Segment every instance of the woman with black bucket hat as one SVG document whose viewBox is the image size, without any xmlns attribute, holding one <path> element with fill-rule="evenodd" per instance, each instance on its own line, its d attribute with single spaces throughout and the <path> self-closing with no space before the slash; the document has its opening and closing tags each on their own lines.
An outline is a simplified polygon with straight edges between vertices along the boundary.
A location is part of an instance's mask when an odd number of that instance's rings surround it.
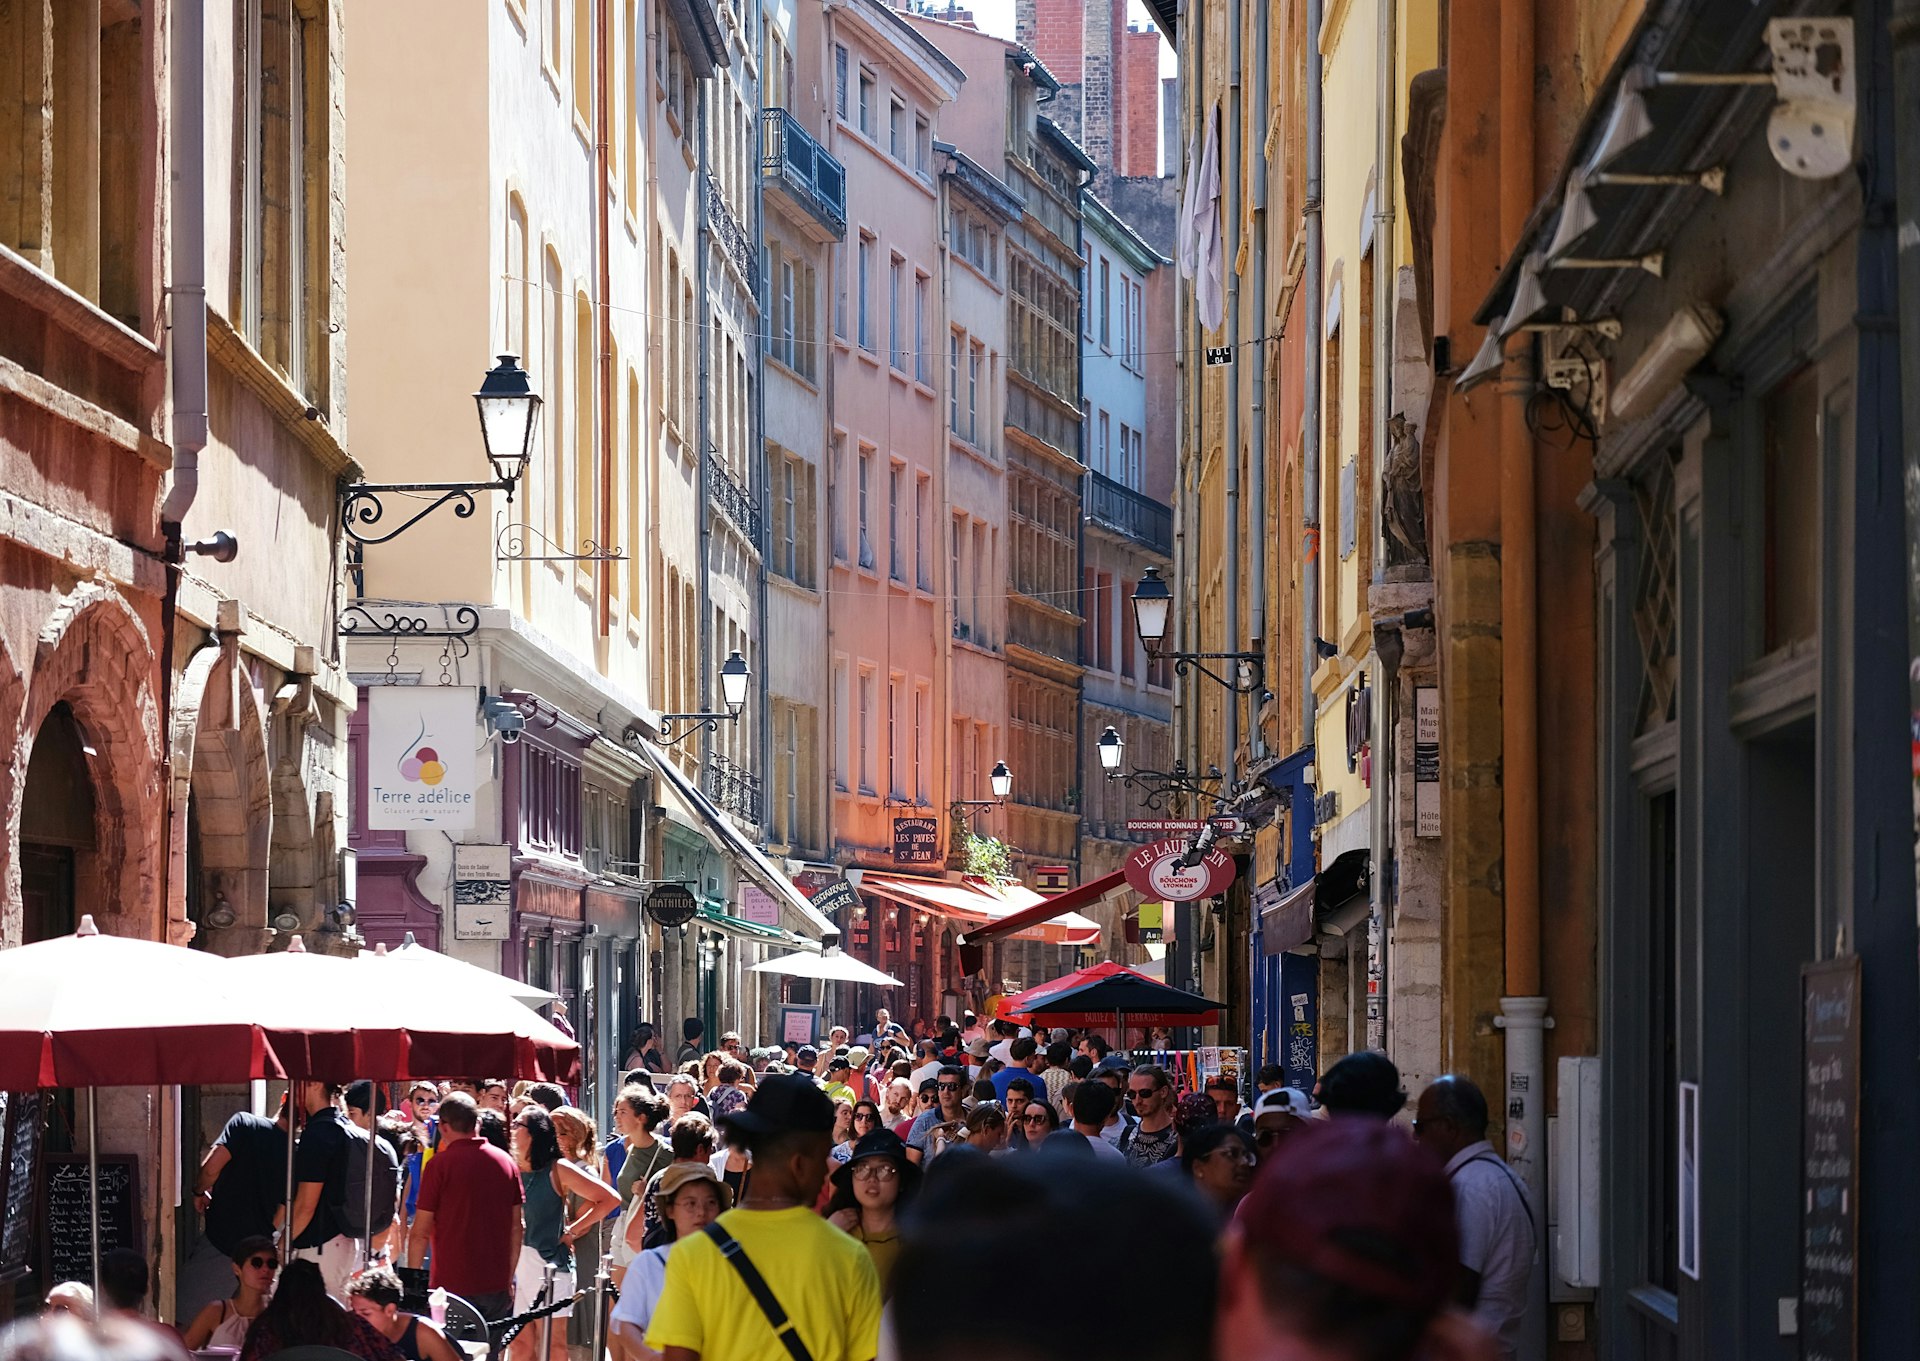
<svg viewBox="0 0 1920 1361">
<path fill-rule="evenodd" d="M 848 1162 L 833 1172 L 834 1194 L 827 1207 L 828 1221 L 864 1244 L 878 1274 L 883 1298 L 887 1296 L 892 1267 L 898 1252 L 897 1217 L 911 1202 L 918 1189 L 921 1169 L 907 1157 L 905 1141 L 889 1130 L 881 1129 L 863 1135 L 854 1145 Z"/>
</svg>

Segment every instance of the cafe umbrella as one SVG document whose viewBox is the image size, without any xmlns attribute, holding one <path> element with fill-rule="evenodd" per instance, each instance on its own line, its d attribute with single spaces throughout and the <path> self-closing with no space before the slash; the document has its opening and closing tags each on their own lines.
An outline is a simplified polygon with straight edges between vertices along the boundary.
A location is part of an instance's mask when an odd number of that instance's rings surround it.
<svg viewBox="0 0 1920 1361">
<path fill-rule="evenodd" d="M 160 942 L 103 934 L 87 914 L 73 934 L 0 951 L 0 1091 L 64 1087 L 83 1089 L 87 1116 L 91 1253 L 96 1299 L 100 1288 L 98 1121 L 95 1090 L 101 1086 L 161 1086 L 224 1083 L 283 1075 L 277 1056 L 243 992 L 233 987 L 219 957 Z"/>
<path fill-rule="evenodd" d="M 1222 1003 L 1168 985 L 1128 967 L 1108 961 L 1080 970 L 1006 998 L 1000 1009 L 1003 1017 L 1019 1022 L 1042 1021 L 1067 1028 L 1115 1024 L 1116 1041 L 1123 1049 L 1125 1025 L 1217 1025 Z"/>
<path fill-rule="evenodd" d="M 828 948 L 818 952 L 805 951 L 769 959 L 751 966 L 749 971 L 783 976 L 869 984 L 879 986 L 902 986 L 900 980 L 834 948 Z"/>
<path fill-rule="evenodd" d="M 466 962 L 419 944 L 411 931 L 407 932 L 400 947 L 389 949 L 384 943 L 360 951 L 361 959 L 380 956 L 392 965 L 407 970 L 408 986 L 432 986 L 441 982 L 504 992 L 531 1007 L 537 1007 L 557 1000 L 557 994 L 539 987 Z"/>
</svg>

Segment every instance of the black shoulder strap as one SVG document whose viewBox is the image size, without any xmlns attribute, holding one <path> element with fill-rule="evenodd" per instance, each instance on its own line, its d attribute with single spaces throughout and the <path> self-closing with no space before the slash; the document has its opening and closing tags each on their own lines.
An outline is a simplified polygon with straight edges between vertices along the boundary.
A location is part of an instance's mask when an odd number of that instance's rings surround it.
<svg viewBox="0 0 1920 1361">
<path fill-rule="evenodd" d="M 1521 1204 L 1529 1222 L 1530 1231 L 1534 1238 L 1537 1252 L 1539 1235 L 1532 1205 L 1523 1181 L 1507 1162 L 1497 1154 L 1490 1151 L 1483 1151 L 1460 1166 L 1481 1162 L 1489 1163 L 1499 1168 Z"/>
<path fill-rule="evenodd" d="M 740 1276 L 745 1286 L 773 1329 L 776 1335 L 794 1361 L 813 1361 L 811 1354 L 778 1300 L 741 1245 L 717 1221 L 708 1225 L 704 1231 Z"/>
</svg>

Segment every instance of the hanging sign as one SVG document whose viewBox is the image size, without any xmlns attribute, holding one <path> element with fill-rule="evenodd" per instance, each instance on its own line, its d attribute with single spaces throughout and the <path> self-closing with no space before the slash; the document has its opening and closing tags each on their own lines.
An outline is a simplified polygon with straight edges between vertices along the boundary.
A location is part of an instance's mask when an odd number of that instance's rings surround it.
<svg viewBox="0 0 1920 1361">
<path fill-rule="evenodd" d="M 740 888 L 738 908 L 741 919 L 753 924 L 770 927 L 778 927 L 780 922 L 779 905 L 777 899 L 765 889 L 755 884 L 743 884 Z"/>
<path fill-rule="evenodd" d="M 1186 902 L 1211 897 L 1221 893 L 1233 882 L 1236 872 L 1235 862 L 1223 853 L 1209 850 L 1195 866 L 1184 865 L 1190 842 L 1179 837 L 1151 843 L 1134 851 L 1123 864 L 1122 871 L 1127 883 L 1140 892 L 1160 901 Z"/>
<path fill-rule="evenodd" d="M 1071 887 L 1071 866 L 1059 864 L 1048 864 L 1032 866 L 1032 887 L 1035 892 L 1048 896 L 1062 893 Z"/>
<path fill-rule="evenodd" d="M 646 898 L 646 912 L 650 920 L 664 928 L 683 927 L 698 914 L 699 905 L 694 895 L 684 884 L 664 883 L 655 887 Z"/>
<path fill-rule="evenodd" d="M 1233 346 L 1219 346 L 1217 347 L 1206 347 L 1204 351 L 1204 361 L 1206 366 L 1230 366 L 1233 362 Z"/>
<path fill-rule="evenodd" d="M 454 934 L 456 939 L 482 939 L 505 940 L 510 937 L 512 892 L 511 848 L 504 844 L 457 843 L 453 850 Z"/>
<path fill-rule="evenodd" d="M 472 827 L 475 815 L 478 696 L 473 686 L 382 686 L 368 689 L 367 826 L 379 830 L 403 830 L 428 827 L 451 830 Z"/>
<path fill-rule="evenodd" d="M 826 916 L 858 906 L 860 901 L 858 893 L 850 883 L 842 878 L 829 884 L 810 896 L 810 901 L 815 910 Z"/>
<path fill-rule="evenodd" d="M 892 820 L 893 838 L 893 860 L 900 864 L 935 864 L 940 862 L 939 823 L 936 817 L 897 817 Z"/>
<path fill-rule="evenodd" d="M 1242 836 L 1247 829 L 1246 821 L 1235 815 L 1219 815 L 1207 818 L 1146 817 L 1127 819 L 1125 826 L 1130 834 L 1153 834 L 1165 836 L 1183 833 L 1196 833 L 1211 825 L 1223 836 Z"/>
</svg>

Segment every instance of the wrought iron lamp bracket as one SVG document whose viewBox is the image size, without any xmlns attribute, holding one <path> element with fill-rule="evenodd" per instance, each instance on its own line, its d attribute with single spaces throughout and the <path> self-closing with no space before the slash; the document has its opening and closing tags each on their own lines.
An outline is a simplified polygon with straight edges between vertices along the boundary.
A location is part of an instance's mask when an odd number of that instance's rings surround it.
<svg viewBox="0 0 1920 1361">
<path fill-rule="evenodd" d="M 690 736 L 703 730 L 717 732 L 720 721 L 737 721 L 739 714 L 730 712 L 664 713 L 659 719 L 660 744 L 668 746 L 676 745 Z M 675 734 L 675 728 L 682 724 L 692 725 Z"/>
<path fill-rule="evenodd" d="M 1219 783 L 1224 777 L 1216 772 L 1205 775 L 1196 775 L 1187 771 L 1183 765 L 1177 765 L 1173 771 L 1136 770 L 1124 773 L 1116 771 L 1108 773 L 1107 779 L 1142 791 L 1141 806 L 1152 811 L 1161 811 L 1175 796 L 1188 796 L 1209 801 L 1218 806 L 1227 802 L 1217 791 L 1208 787 Z"/>
<path fill-rule="evenodd" d="M 337 631 L 344 638 L 389 638 L 446 639 L 458 642 L 457 654 L 462 657 L 468 656 L 469 648 L 463 641 L 480 631 L 479 609 L 469 604 L 422 608 L 419 613 L 406 609 L 373 609 L 356 601 L 343 607 L 337 621 Z M 432 622 L 425 610 L 438 607 L 442 618 L 438 627 Z"/>
<path fill-rule="evenodd" d="M 1149 652 L 1150 660 L 1172 660 L 1176 676 L 1184 676 L 1196 670 L 1235 694 L 1256 694 L 1264 687 L 1264 657 L 1260 653 L 1246 652 Z M 1204 661 L 1225 661 L 1247 666 L 1248 682 L 1243 684 L 1204 665 Z"/>
<path fill-rule="evenodd" d="M 471 519 L 478 509 L 476 493 L 492 490 L 504 491 L 510 501 L 515 483 L 507 478 L 477 483 L 454 483 L 378 484 L 363 482 L 343 483 L 339 491 L 342 532 L 353 542 L 362 545 L 377 545 L 389 542 L 443 506 L 451 504 L 456 518 Z M 429 503 L 395 527 L 383 533 L 366 533 L 363 528 L 382 523 L 387 509 L 384 498 L 389 495 L 435 497 Z"/>
<path fill-rule="evenodd" d="M 579 553 L 569 553 L 540 530 L 527 523 L 503 525 L 496 537 L 496 562 L 614 562 L 626 560 L 627 555 L 618 548 L 604 548 L 591 538 L 584 540 Z M 547 552 L 536 551 L 543 545 Z"/>
</svg>

